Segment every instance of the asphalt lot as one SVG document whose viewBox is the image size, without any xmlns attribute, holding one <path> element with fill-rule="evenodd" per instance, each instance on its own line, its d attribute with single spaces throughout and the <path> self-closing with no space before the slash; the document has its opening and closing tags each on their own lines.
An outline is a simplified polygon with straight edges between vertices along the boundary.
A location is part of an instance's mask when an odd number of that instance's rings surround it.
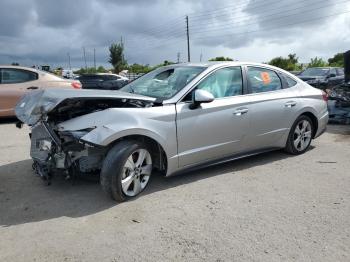
<svg viewBox="0 0 350 262">
<path fill-rule="evenodd" d="M 277 151 L 174 177 L 166 178 L 155 175 L 146 191 L 138 199 L 117 205 L 102 193 L 98 183 L 90 180 L 79 180 L 73 185 L 67 181 L 55 180 L 51 186 L 45 186 L 42 180 L 34 176 L 29 157 L 28 128 L 18 129 L 4 120 L 0 125 L 0 261 L 215 261 L 350 261 L 350 126 L 330 126 L 327 133 L 313 142 L 312 148 L 305 155 L 293 157 Z"/>
</svg>

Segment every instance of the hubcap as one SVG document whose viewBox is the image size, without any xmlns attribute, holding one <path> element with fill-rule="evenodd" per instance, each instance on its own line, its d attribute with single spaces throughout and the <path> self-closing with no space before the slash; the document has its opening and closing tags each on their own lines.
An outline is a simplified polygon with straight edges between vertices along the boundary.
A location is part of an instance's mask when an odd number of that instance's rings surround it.
<svg viewBox="0 0 350 262">
<path fill-rule="evenodd" d="M 312 130 L 310 122 L 306 120 L 302 120 L 296 125 L 294 133 L 294 140 L 293 140 L 295 148 L 299 151 L 302 151 L 306 149 L 309 145 L 311 141 L 312 134 Z"/>
<path fill-rule="evenodd" d="M 127 159 L 124 165 L 121 184 L 122 184 L 122 190 L 125 195 L 130 196 L 135 196 L 141 192 L 146 186 L 149 180 L 152 170 L 152 161 L 150 153 L 145 149 L 138 149 L 131 154 Z"/>
</svg>

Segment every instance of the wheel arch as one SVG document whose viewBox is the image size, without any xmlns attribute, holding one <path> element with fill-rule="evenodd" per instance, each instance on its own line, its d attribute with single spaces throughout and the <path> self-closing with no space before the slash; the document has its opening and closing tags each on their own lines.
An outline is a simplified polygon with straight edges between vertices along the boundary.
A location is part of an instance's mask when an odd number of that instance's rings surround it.
<svg viewBox="0 0 350 262">
<path fill-rule="evenodd" d="M 303 112 L 300 116 L 299 114 L 299 117 L 304 115 L 310 118 L 312 122 L 313 128 L 314 126 L 313 130 L 312 137 L 313 139 L 317 133 L 318 127 L 318 120 L 316 116 L 312 112 L 308 111 L 305 111 L 307 112 Z"/>
<path fill-rule="evenodd" d="M 107 147 L 111 148 L 116 144 L 122 141 L 129 140 L 139 141 L 146 144 L 149 147 L 151 155 L 157 169 L 166 175 L 168 167 L 167 154 L 162 145 L 162 144 L 155 139 L 151 137 L 146 135 L 136 134 L 130 134 L 121 137 L 111 142 Z"/>
</svg>

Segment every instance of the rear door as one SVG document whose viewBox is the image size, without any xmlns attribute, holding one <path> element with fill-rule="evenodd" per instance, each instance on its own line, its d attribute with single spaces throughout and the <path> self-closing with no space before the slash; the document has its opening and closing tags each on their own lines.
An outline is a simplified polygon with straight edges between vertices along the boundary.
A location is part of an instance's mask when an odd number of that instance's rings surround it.
<svg viewBox="0 0 350 262">
<path fill-rule="evenodd" d="M 250 100 L 249 109 L 251 124 L 248 140 L 245 145 L 245 150 L 249 151 L 281 146 L 286 138 L 301 106 L 298 90 L 298 85 L 296 81 L 273 70 L 267 68 L 255 66 L 246 66 L 246 73 Z"/>
<path fill-rule="evenodd" d="M 243 95 L 243 81 L 241 67 L 237 66 L 235 67 L 228 67 L 219 69 L 212 73 L 199 83 L 186 97 L 182 102 L 178 103 L 176 107 L 177 113 L 177 128 L 178 146 L 179 166 L 182 167 L 197 164 L 231 155 L 241 150 L 241 143 L 249 128 L 249 114 L 246 106 L 247 102 Z M 190 109 L 191 97 L 195 89 L 203 89 L 213 94 L 216 99 L 210 103 L 202 103 L 197 109 Z"/>
<path fill-rule="evenodd" d="M 31 90 L 34 90 L 38 88 L 36 84 L 37 84 L 38 74 L 34 72 L 28 70 L 12 68 L 1 68 L 0 71 L 0 116 L 14 116 L 14 108 L 20 97 Z"/>
</svg>

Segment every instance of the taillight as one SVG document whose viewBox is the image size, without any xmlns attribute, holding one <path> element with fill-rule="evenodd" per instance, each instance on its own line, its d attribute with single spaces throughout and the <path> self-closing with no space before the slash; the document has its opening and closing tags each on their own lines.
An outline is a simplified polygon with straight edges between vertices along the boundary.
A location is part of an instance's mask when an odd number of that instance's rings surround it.
<svg viewBox="0 0 350 262">
<path fill-rule="evenodd" d="M 82 87 L 81 83 L 79 82 L 72 82 L 71 84 L 74 89 L 81 89 Z"/>
<path fill-rule="evenodd" d="M 328 94 L 326 92 L 322 91 L 322 96 L 324 101 L 327 102 L 328 100 Z"/>
</svg>

